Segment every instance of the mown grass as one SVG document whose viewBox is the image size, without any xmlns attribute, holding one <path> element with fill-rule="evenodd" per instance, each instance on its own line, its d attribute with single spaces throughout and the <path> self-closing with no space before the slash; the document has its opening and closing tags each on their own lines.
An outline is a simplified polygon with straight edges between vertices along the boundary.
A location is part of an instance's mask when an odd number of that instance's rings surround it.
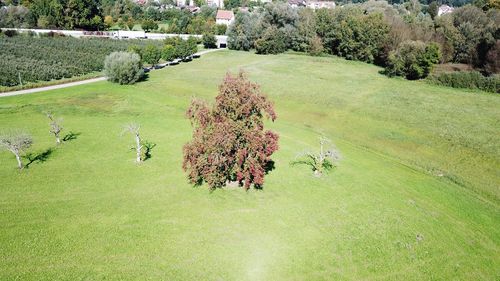
<svg viewBox="0 0 500 281">
<path fill-rule="evenodd" d="M 297 55 L 264 56 L 228 51 L 208 54 L 190 63 L 152 72 L 148 81 L 131 86 L 121 86 L 103 82 L 47 92 L 0 99 L 0 123 L 2 128 L 27 128 L 34 135 L 36 143 L 32 151 L 38 154 L 54 148 L 44 161 L 36 161 L 23 171 L 16 171 L 14 157 L 6 152 L 0 152 L 0 279 L 46 280 L 105 279 L 142 280 L 374 280 L 496 280 L 500 277 L 499 146 L 499 96 L 470 92 L 383 77 L 374 66 L 332 58 L 314 58 Z M 181 168 L 182 146 L 190 138 L 191 128 L 183 113 L 193 96 L 213 100 L 225 71 L 246 70 L 251 79 L 259 83 L 276 105 L 278 120 L 267 125 L 280 134 L 280 150 L 275 154 L 276 169 L 270 173 L 262 191 L 220 190 L 211 193 L 204 187 L 194 188 L 189 185 Z M 344 157 L 336 170 L 318 179 L 305 167 L 289 165 L 297 153 L 315 147 L 319 133 L 331 137 Z M 150 159 L 140 166 L 134 165 L 133 138 L 120 135 L 122 125 L 130 120 L 141 123 L 144 138 L 157 144 Z M 47 109 L 64 118 L 65 130 L 76 133 L 76 138 L 56 148 L 43 113 Z"/>
</svg>

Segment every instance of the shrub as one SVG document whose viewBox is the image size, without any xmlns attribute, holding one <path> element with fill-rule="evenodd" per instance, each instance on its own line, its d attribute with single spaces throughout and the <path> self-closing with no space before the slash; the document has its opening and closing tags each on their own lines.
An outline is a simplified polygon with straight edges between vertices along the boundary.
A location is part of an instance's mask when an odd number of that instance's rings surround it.
<svg viewBox="0 0 500 281">
<path fill-rule="evenodd" d="M 171 61 L 175 59 L 176 57 L 176 48 L 173 46 L 168 44 L 167 46 L 166 44 L 162 50 L 162 51 L 161 55 L 163 60 L 167 61 Z"/>
<path fill-rule="evenodd" d="M 384 20 L 382 14 L 378 13 L 365 14 L 364 11 L 356 7 L 348 6 L 341 9 L 336 9 L 333 11 L 321 10 L 317 12 L 317 31 L 319 36 L 322 37 L 325 49 L 331 54 L 338 55 L 353 60 L 357 60 L 369 62 L 373 62 L 381 55 L 384 44 L 388 38 L 389 30 L 389 26 Z"/>
<path fill-rule="evenodd" d="M 206 34 L 208 33 L 204 34 L 202 38 L 203 44 L 205 48 L 217 48 L 217 41 L 216 37 L 212 34 Z"/>
<path fill-rule="evenodd" d="M 218 35 L 225 35 L 227 30 L 227 25 L 223 24 L 216 24 L 215 27 L 215 33 Z"/>
<path fill-rule="evenodd" d="M 276 54 L 285 52 L 287 48 L 286 49 L 285 37 L 283 33 L 275 27 L 271 27 L 267 28 L 263 35 L 260 39 L 256 40 L 255 44 L 256 54 Z"/>
<path fill-rule="evenodd" d="M 227 41 L 229 49 L 249 51 L 253 47 L 254 43 L 254 39 L 253 34 L 257 24 L 255 18 L 251 17 L 247 12 L 241 12 L 236 14 L 234 22 L 228 27 L 227 34 L 228 36 Z"/>
<path fill-rule="evenodd" d="M 191 55 L 195 54 L 198 50 L 198 38 L 194 37 L 195 36 L 191 36 L 186 40 L 188 51 L 189 49 L 189 55 Z"/>
<path fill-rule="evenodd" d="M 194 184 L 199 185 L 206 182 L 212 189 L 225 186 L 228 182 L 236 182 L 247 189 L 253 184 L 257 189 L 263 186 L 265 174 L 274 166 L 270 157 L 278 148 L 278 135 L 270 131 L 264 131 L 263 115 L 265 115 L 273 121 L 276 119 L 276 114 L 270 101 L 262 94 L 258 85 L 249 81 L 242 72 L 235 76 L 228 73 L 220 86 L 215 105 L 211 108 L 205 103 L 194 99 L 186 114 L 194 127 L 193 139 L 183 147 L 184 153 L 183 169 L 188 172 L 189 181 Z"/>
<path fill-rule="evenodd" d="M 147 45 L 142 52 L 142 58 L 145 63 L 153 65 L 153 66 L 157 64 L 161 58 L 161 51 L 154 45 Z"/>
<path fill-rule="evenodd" d="M 324 49 L 323 46 L 321 39 L 318 36 L 314 36 L 316 37 L 312 37 L 309 41 L 308 48 L 308 53 L 312 56 L 318 56 L 322 54 Z"/>
<path fill-rule="evenodd" d="M 141 26 L 144 31 L 147 32 L 151 31 L 152 30 L 157 30 L 159 25 L 152 20 L 146 19 L 148 20 L 144 20 Z"/>
<path fill-rule="evenodd" d="M 457 88 L 462 88 L 477 89 L 489 92 L 496 93 L 500 93 L 500 76 L 495 75 L 488 77 L 483 76 L 482 74 L 476 71 L 465 71 L 461 72 L 454 72 L 448 73 L 434 74 L 428 77 L 428 81 L 435 84 L 447 86 Z"/>
<path fill-rule="evenodd" d="M 143 50 L 140 46 L 136 45 L 130 45 L 129 47 L 128 45 L 127 51 L 131 53 L 137 53 L 142 60 Z"/>
<path fill-rule="evenodd" d="M 409 79 L 419 79 L 427 77 L 431 70 L 433 65 L 439 62 L 440 57 L 440 53 L 438 45 L 434 43 L 426 44 L 420 41 L 405 41 L 394 51 L 390 51 L 387 64 L 385 71 L 390 76 L 403 76 Z"/>
<path fill-rule="evenodd" d="M 144 73 L 142 67 L 141 60 L 138 54 L 126 52 L 114 52 L 106 57 L 104 64 L 104 68 L 105 74 L 109 81 L 121 84 L 132 84 L 140 80 Z"/>
<path fill-rule="evenodd" d="M 13 37 L 19 34 L 18 33 L 16 30 L 5 30 L 4 32 L 5 36 L 9 37 Z"/>
</svg>

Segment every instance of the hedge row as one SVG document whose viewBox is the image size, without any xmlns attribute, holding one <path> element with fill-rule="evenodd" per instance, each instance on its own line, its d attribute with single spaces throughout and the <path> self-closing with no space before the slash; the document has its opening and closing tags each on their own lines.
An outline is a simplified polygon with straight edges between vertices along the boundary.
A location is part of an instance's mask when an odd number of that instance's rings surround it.
<svg viewBox="0 0 500 281">
<path fill-rule="evenodd" d="M 487 77 L 476 71 L 464 71 L 462 72 L 455 72 L 436 74 L 431 75 L 427 79 L 431 82 L 437 84 L 456 88 L 460 88 L 477 89 L 489 92 L 496 93 L 500 93 L 500 75 L 495 75 Z"/>
</svg>

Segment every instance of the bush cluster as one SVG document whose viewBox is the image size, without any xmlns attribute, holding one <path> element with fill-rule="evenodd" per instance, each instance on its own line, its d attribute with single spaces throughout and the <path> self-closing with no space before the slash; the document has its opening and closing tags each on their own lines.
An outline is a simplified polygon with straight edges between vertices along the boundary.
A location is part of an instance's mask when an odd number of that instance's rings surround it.
<svg viewBox="0 0 500 281">
<path fill-rule="evenodd" d="M 208 49 L 217 48 L 217 40 L 214 34 L 210 33 L 205 33 L 202 38 L 202 40 L 204 47 Z"/>
<path fill-rule="evenodd" d="M 457 88 L 464 88 L 477 89 L 489 92 L 496 93 L 500 93 L 500 75 L 495 75 L 487 77 L 476 71 L 468 71 L 466 72 L 454 72 L 437 74 L 433 74 L 428 77 L 428 80 L 436 84 Z"/>
<path fill-rule="evenodd" d="M 144 74 L 144 70 L 143 70 L 140 56 L 138 54 L 127 52 L 114 52 L 107 56 L 104 62 L 104 71 L 106 76 L 109 81 L 121 84 L 132 84 L 140 80 Z"/>
<path fill-rule="evenodd" d="M 427 77 L 432 69 L 433 65 L 438 63 L 441 56 L 438 45 L 434 43 L 426 44 L 420 41 L 405 41 L 395 50 L 390 52 L 385 72 L 390 76 L 403 76 L 411 80 L 419 79 Z"/>
</svg>

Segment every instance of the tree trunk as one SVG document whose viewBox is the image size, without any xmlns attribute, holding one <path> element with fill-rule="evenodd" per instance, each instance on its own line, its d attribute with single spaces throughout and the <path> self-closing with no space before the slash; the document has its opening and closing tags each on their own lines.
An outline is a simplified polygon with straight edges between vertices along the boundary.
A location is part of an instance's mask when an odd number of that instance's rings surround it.
<svg viewBox="0 0 500 281">
<path fill-rule="evenodd" d="M 16 155 L 15 153 L 16 159 L 18 163 L 18 168 L 21 169 L 23 168 L 23 165 L 20 158 L 19 154 L 16 153 Z"/>
<path fill-rule="evenodd" d="M 139 134 L 136 134 L 136 154 L 137 152 L 136 158 L 136 162 L 139 163 L 141 162 L 141 151 L 142 147 L 140 143 L 140 138 Z"/>
<path fill-rule="evenodd" d="M 56 144 L 60 144 L 61 143 L 59 135 L 56 135 Z"/>
</svg>

